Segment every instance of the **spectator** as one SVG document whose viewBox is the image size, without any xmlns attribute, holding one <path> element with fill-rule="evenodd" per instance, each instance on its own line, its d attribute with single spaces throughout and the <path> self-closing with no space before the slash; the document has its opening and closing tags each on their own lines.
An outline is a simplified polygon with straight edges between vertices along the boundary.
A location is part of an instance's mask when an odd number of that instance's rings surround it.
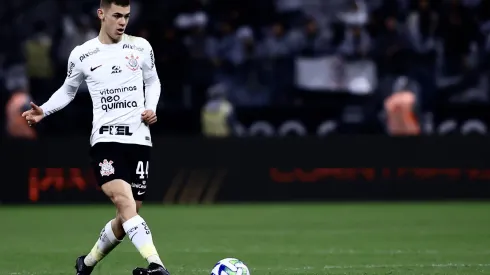
<svg viewBox="0 0 490 275">
<path fill-rule="evenodd" d="M 24 118 L 20 117 L 22 113 L 30 108 L 29 102 L 33 101 L 28 91 L 28 83 L 25 65 L 19 60 L 15 60 L 9 57 L 4 65 L 4 85 L 7 97 L 5 108 L 5 118 L 6 126 L 5 130 L 10 137 L 25 139 L 34 139 L 38 137 L 35 129 L 28 126 Z"/>
<path fill-rule="evenodd" d="M 188 63 L 188 55 L 183 42 L 178 36 L 176 29 L 172 26 L 168 26 L 163 29 L 161 38 L 158 43 L 155 44 L 155 53 L 158 71 L 163 83 L 165 83 L 162 104 L 163 102 L 167 105 L 174 105 L 183 101 L 183 93 L 184 85 Z"/>
<path fill-rule="evenodd" d="M 469 14 L 469 10 L 458 0 L 451 0 L 441 17 L 440 31 L 444 50 L 444 74 L 447 76 L 461 75 L 466 68 L 468 68 L 469 64 L 470 44 L 476 40 L 476 27 L 473 21 Z"/>
<path fill-rule="evenodd" d="M 37 21 L 34 27 L 34 35 L 28 39 L 25 44 L 25 54 L 27 62 L 27 70 L 30 81 L 30 87 L 34 98 L 38 101 L 45 101 L 50 95 L 48 94 L 42 94 L 41 92 L 50 93 L 52 85 L 51 81 L 54 76 L 54 69 L 51 57 L 52 38 L 50 36 L 48 32 L 48 27 L 44 21 Z"/>
<path fill-rule="evenodd" d="M 421 104 L 447 97 L 439 96 L 441 83 L 451 83 L 453 91 L 471 88 L 482 90 L 487 88 L 480 86 L 480 73 L 475 65 L 479 55 L 480 67 L 489 71 L 488 61 L 490 54 L 490 14 L 487 1 L 465 0 L 432 1 L 426 0 L 327 0 L 251 0 L 247 1 L 203 0 L 164 1 L 148 0 L 132 4 L 131 33 L 149 39 L 154 47 L 157 66 L 164 83 L 162 101 L 168 106 L 201 106 L 206 100 L 206 91 L 212 83 L 225 83 L 229 88 L 228 98 L 239 106 L 262 106 L 268 104 L 295 105 L 298 93 L 294 93 L 296 88 L 309 91 L 347 91 L 354 93 L 353 87 L 365 87 L 358 91 L 380 92 L 374 88 L 386 89 L 402 75 L 411 78 L 420 88 L 418 99 Z M 57 23 L 43 14 L 36 16 L 36 23 L 33 30 L 24 26 L 14 33 L 24 34 L 26 67 L 30 77 L 33 98 L 37 101 L 45 99 L 65 76 L 67 56 L 73 48 L 96 34 L 86 18 L 93 18 L 94 6 L 92 1 L 49 1 L 50 5 L 43 5 L 43 10 L 60 10 L 65 16 Z M 52 30 L 62 29 L 62 35 L 52 36 Z M 456 81 L 448 82 L 446 77 L 460 78 Z M 32 11 L 22 15 L 29 19 Z M 50 51 L 55 52 L 56 59 L 50 56 Z M 315 93 L 326 98 L 327 93 Z M 147 21 L 135 20 L 134 15 Z M 381 86 L 377 86 L 377 79 L 381 80 Z M 47 94 L 37 92 L 38 87 Z M 60 78 L 53 81 L 53 74 Z M 302 102 L 320 102 L 316 100 Z"/>
<path fill-rule="evenodd" d="M 204 100 L 206 90 L 214 80 L 213 68 L 213 64 L 210 59 L 213 53 L 214 42 L 207 32 L 208 26 L 208 16 L 204 13 L 196 13 L 193 17 L 189 17 L 188 34 L 184 37 L 184 41 L 192 66 L 188 66 L 188 78 L 186 79 L 191 85 L 192 90 L 195 91 L 193 99 L 192 105 L 199 106 Z"/>
<path fill-rule="evenodd" d="M 302 10 L 302 1 L 305 1 L 303 0 L 275 0 L 275 6 L 277 11 L 283 22 L 288 22 L 293 26 L 299 24 L 301 20 L 303 15 Z"/>
<path fill-rule="evenodd" d="M 219 27 L 217 36 L 213 38 L 210 44 L 209 51 L 210 57 L 215 67 L 217 74 L 217 80 L 224 80 L 229 75 L 231 68 L 230 68 L 233 58 L 232 56 L 234 47 L 237 42 L 236 40 L 235 29 L 230 22 L 223 21 L 217 24 Z"/>
<path fill-rule="evenodd" d="M 264 39 L 263 44 L 265 55 L 270 58 L 275 59 L 290 56 L 293 52 L 293 45 L 291 39 L 291 35 L 288 34 L 286 27 L 281 20 L 278 20 L 273 23 Z"/>
<path fill-rule="evenodd" d="M 350 0 L 345 2 L 350 4 L 346 12 L 339 12 L 339 16 L 343 23 L 347 25 L 358 25 L 362 26 L 366 24 L 367 24 L 369 18 L 368 9 L 366 4 L 364 0 Z"/>
<path fill-rule="evenodd" d="M 253 31 L 247 27 L 241 27 L 236 34 L 236 43 L 233 51 L 232 60 L 234 73 L 230 79 L 232 84 L 232 94 L 230 98 L 235 104 L 245 106 L 258 106 L 268 104 L 271 96 L 270 85 L 270 79 L 265 67 L 264 61 L 261 57 L 261 51 L 258 44 L 256 43 Z"/>
<path fill-rule="evenodd" d="M 358 25 L 353 25 L 346 29 L 346 34 L 343 42 L 339 48 L 339 52 L 345 57 L 351 59 L 361 59 L 369 57 L 372 47 L 371 43 L 371 39 L 369 35 L 365 29 Z"/>
<path fill-rule="evenodd" d="M 384 21 L 384 27 L 377 39 L 376 44 L 376 53 L 378 61 L 378 72 L 381 77 L 392 75 L 405 74 L 407 69 L 406 65 L 409 59 L 407 58 L 408 54 L 408 42 L 406 39 L 406 33 L 403 25 L 400 26 L 399 22 L 395 16 L 388 16 Z"/>
<path fill-rule="evenodd" d="M 436 38 L 436 32 L 439 22 L 439 16 L 431 7 L 431 3 L 427 0 L 418 0 L 416 11 L 411 12 L 407 19 L 408 38 L 410 45 L 410 49 L 413 53 L 412 63 L 411 65 L 412 71 L 410 74 L 414 79 L 420 83 L 421 89 L 421 104 L 424 104 L 429 101 L 436 95 L 432 95 L 436 90 Z"/>
<path fill-rule="evenodd" d="M 413 51 L 420 57 L 418 60 L 425 60 L 429 63 L 433 63 L 435 56 L 436 32 L 439 22 L 439 15 L 431 9 L 429 0 L 419 0 L 417 10 L 412 12 L 407 18 L 408 36 L 410 40 Z"/>
<path fill-rule="evenodd" d="M 227 100 L 227 87 L 222 84 L 217 84 L 209 88 L 208 93 L 208 100 L 201 110 L 201 124 L 203 135 L 207 137 L 218 138 L 230 137 L 234 135 L 234 130 L 236 127 L 236 120 L 234 111 L 234 107 L 231 102 Z"/>
<path fill-rule="evenodd" d="M 330 37 L 328 31 L 326 30 L 319 29 L 319 27 L 316 20 L 312 18 L 306 19 L 306 23 L 297 43 L 299 45 L 300 53 L 306 56 L 314 56 L 331 53 Z"/>
<path fill-rule="evenodd" d="M 271 70 L 271 75 L 270 84 L 272 92 L 271 99 L 274 103 L 283 103 L 287 102 L 291 95 L 294 83 L 294 68 L 293 55 L 295 52 L 294 32 L 288 32 L 281 20 L 277 20 L 270 28 L 263 42 L 263 46 L 264 55 L 268 60 Z"/>
</svg>

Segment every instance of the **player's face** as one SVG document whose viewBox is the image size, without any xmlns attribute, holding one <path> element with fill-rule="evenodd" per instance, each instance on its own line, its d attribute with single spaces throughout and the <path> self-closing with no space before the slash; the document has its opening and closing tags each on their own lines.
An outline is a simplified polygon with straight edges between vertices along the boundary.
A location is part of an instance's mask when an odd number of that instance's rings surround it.
<svg viewBox="0 0 490 275">
<path fill-rule="evenodd" d="M 117 40 L 123 35 L 126 27 L 128 23 L 130 15 L 130 6 L 124 7 L 112 4 L 110 8 L 99 10 L 99 17 L 102 21 L 102 26 L 107 34 L 113 39 Z"/>
</svg>

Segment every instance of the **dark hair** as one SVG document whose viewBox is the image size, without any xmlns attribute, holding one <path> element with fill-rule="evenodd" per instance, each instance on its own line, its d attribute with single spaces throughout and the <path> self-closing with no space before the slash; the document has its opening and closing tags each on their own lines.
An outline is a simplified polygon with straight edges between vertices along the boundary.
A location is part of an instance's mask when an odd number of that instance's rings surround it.
<svg viewBox="0 0 490 275">
<path fill-rule="evenodd" d="M 125 7 L 130 5 L 130 0 L 101 0 L 100 3 L 100 7 L 105 8 L 109 8 L 111 5 L 112 4 L 119 6 Z"/>
</svg>

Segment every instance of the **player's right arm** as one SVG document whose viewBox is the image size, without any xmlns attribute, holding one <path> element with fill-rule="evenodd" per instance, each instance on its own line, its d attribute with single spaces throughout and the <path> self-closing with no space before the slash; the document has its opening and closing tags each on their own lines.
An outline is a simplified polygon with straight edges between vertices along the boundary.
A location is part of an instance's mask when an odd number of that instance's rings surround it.
<svg viewBox="0 0 490 275">
<path fill-rule="evenodd" d="M 47 116 L 51 114 L 64 108 L 74 99 L 78 89 L 84 79 L 83 70 L 82 72 L 81 63 L 78 58 L 79 46 L 76 46 L 72 51 L 69 58 L 67 68 L 67 75 L 63 84 L 50 98 L 47 102 L 40 106 L 44 113 L 44 116 Z"/>
<path fill-rule="evenodd" d="M 63 84 L 49 99 L 49 100 L 39 107 L 32 103 L 31 104 L 32 109 L 28 111 L 24 112 L 22 116 L 26 118 L 30 125 L 37 123 L 43 118 L 64 108 L 74 99 L 78 89 L 84 78 L 83 72 L 78 58 L 79 56 L 78 51 L 79 47 L 77 46 L 72 51 L 69 58 L 66 78 Z"/>
</svg>

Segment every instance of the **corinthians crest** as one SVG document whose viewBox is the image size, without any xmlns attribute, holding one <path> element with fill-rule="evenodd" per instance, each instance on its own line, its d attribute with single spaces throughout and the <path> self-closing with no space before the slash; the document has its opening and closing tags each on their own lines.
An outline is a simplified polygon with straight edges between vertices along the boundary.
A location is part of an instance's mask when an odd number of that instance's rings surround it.
<svg viewBox="0 0 490 275">
<path fill-rule="evenodd" d="M 138 61 L 139 57 L 132 54 L 128 56 L 126 56 L 126 58 L 128 61 L 127 66 L 130 70 L 135 71 L 139 69 L 139 65 Z"/>
<path fill-rule="evenodd" d="M 99 163 L 100 168 L 101 166 L 100 174 L 101 172 L 101 176 L 108 176 L 112 174 L 114 174 L 115 170 L 112 164 L 114 163 L 114 162 L 110 160 L 104 159 L 103 162 Z"/>
</svg>

